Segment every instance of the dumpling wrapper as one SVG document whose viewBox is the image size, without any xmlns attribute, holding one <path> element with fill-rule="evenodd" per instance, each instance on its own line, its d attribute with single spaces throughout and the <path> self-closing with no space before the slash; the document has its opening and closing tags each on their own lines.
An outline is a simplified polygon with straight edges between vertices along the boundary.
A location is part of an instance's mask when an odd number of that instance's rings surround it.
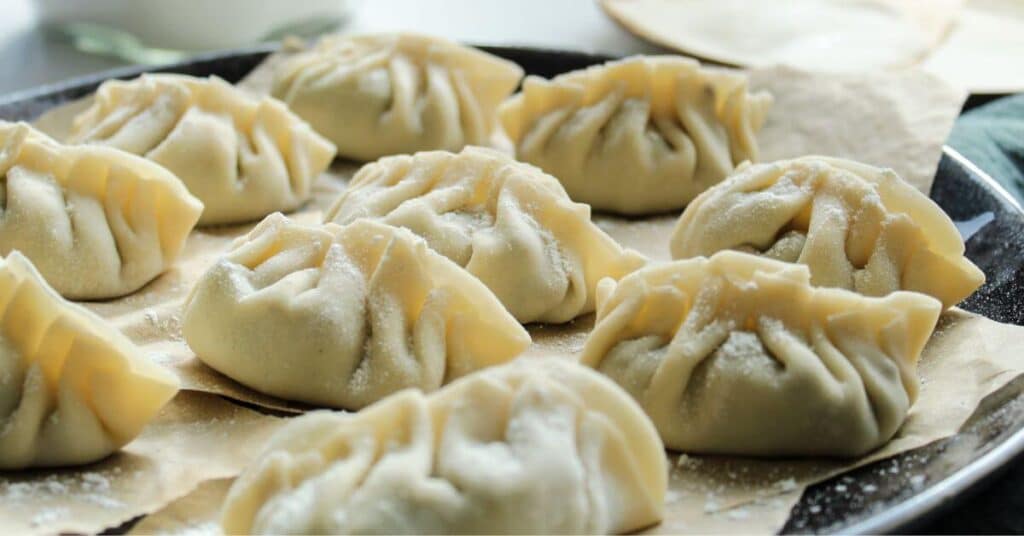
<svg viewBox="0 0 1024 536">
<path fill-rule="evenodd" d="M 467 376 L 429 396 L 413 390 L 399 392 L 356 414 L 315 412 L 293 420 L 273 437 L 264 455 L 233 484 L 222 510 L 221 522 L 225 533 L 335 533 L 598 534 L 631 532 L 661 520 L 668 476 L 663 448 L 649 420 L 625 392 L 602 376 L 567 360 L 527 358 Z"/>
<path fill-rule="evenodd" d="M 29 260 L 16 251 L 0 261 L 0 470 L 83 465 L 103 459 L 136 437 L 145 426 L 178 391 L 178 381 L 171 373 L 151 362 L 123 335 L 100 318 L 80 306 L 67 302 L 49 287 Z"/>
<path fill-rule="evenodd" d="M 508 60 L 442 38 L 406 33 L 351 36 L 325 36 L 309 49 L 294 53 L 277 63 L 272 76 L 270 92 L 337 145 L 339 156 L 368 162 L 382 156 L 428 150 L 458 150 L 467 145 L 488 145 L 496 123 L 495 111 L 500 102 L 514 91 L 523 75 L 523 69 Z"/>
<path fill-rule="evenodd" d="M 899 430 L 918 394 L 916 364 L 942 310 L 939 301 L 918 293 L 898 292 L 883 298 L 865 297 L 846 290 L 812 287 L 807 267 L 728 250 L 714 255 L 648 267 L 616 282 L 607 280 L 601 282 L 596 324 L 585 345 L 580 361 L 607 375 L 630 392 L 650 416 L 668 448 L 689 453 L 759 456 L 860 456 L 886 443 Z"/>
<path fill-rule="evenodd" d="M 957 228 L 940 207 L 891 171 L 847 160 L 815 156 L 743 167 L 722 183 L 701 195 L 683 212 L 671 236 L 671 251 L 674 259 L 708 256 L 725 249 L 736 249 L 809 266 L 813 285 L 843 288 L 870 296 L 882 296 L 898 290 L 921 292 L 939 299 L 946 308 L 956 305 L 985 283 L 985 274 L 964 256 L 965 246 Z"/>
<path fill-rule="evenodd" d="M 948 36 L 921 64 L 924 69 L 974 93 L 992 94 L 1015 93 L 1024 90 L 1024 70 L 1021 66 L 1021 60 L 1024 56 L 1024 3 L 1017 0 L 966 0 L 962 13 L 956 21 Z M 931 2 L 921 2 L 927 6 Z"/>
<path fill-rule="evenodd" d="M 236 223 L 257 220 L 273 212 L 294 210 L 310 199 L 312 182 L 328 167 L 335 154 L 335 146 L 315 132 L 281 102 L 268 97 L 256 98 L 214 76 L 205 79 L 175 74 L 145 74 L 130 81 L 110 80 L 101 85 L 89 107 L 75 117 L 68 139 L 69 143 L 101 145 L 121 149 L 154 161 L 177 175 L 193 195 L 206 204 L 199 222 L 203 225 Z"/>
<path fill-rule="evenodd" d="M 652 214 L 681 208 L 702 191 L 721 180 L 741 162 L 758 158 L 757 132 L 765 121 L 773 98 L 766 92 L 749 93 L 745 74 L 702 66 L 692 59 L 674 56 L 637 56 L 559 75 L 551 80 L 529 75 L 520 93 L 503 103 L 499 112 L 504 129 L 514 145 L 517 159 L 537 165 L 560 180 L 572 199 L 605 211 L 634 215 Z"/>
<path fill-rule="evenodd" d="M 26 124 L 0 122 L 0 255 L 18 250 L 31 259 L 50 285 L 65 297 L 73 299 L 108 299 L 132 293 L 168 269 L 179 254 L 203 207 L 182 185 L 176 176 L 160 166 L 131 154 L 104 147 L 82 147 L 62 145 Z"/>
<path fill-rule="evenodd" d="M 667 47 L 700 57 L 732 65 L 748 67 L 782 64 L 811 70 L 857 72 L 912 65 L 924 58 L 942 39 L 957 16 L 963 0 L 791 0 L 784 2 L 751 2 L 743 0 L 602 0 L 598 3 L 614 19 L 632 32 Z"/>
<path fill-rule="evenodd" d="M 538 169 L 493 150 L 470 146 L 458 154 L 438 151 L 384 158 L 361 168 L 325 215 L 325 221 L 345 224 L 364 217 L 409 229 L 426 240 L 431 248 L 455 262 L 482 281 L 520 322 L 564 323 L 594 310 L 594 289 L 601 277 L 619 278 L 643 265 L 647 260 L 632 250 L 624 249 L 590 221 L 590 207 L 572 201 L 556 179 Z"/>
<path fill-rule="evenodd" d="M 429 249 L 426 243 L 408 231 L 363 219 L 344 227 L 333 224 L 313 226 L 296 223 L 274 213 L 236 243 L 198 281 L 183 306 L 182 335 L 201 361 L 248 387 L 277 397 L 333 407 L 356 410 L 401 389 L 416 387 L 428 392 L 471 371 L 511 360 L 530 344 L 529 335 L 480 281 L 447 259 Z"/>
</svg>

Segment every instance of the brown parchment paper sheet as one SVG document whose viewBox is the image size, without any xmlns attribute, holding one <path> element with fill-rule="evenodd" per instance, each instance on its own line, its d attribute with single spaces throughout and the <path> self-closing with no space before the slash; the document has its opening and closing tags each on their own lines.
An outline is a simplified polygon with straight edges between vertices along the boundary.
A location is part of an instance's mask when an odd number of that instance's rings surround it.
<svg viewBox="0 0 1024 536">
<path fill-rule="evenodd" d="M 920 397 L 899 435 L 887 446 L 865 459 L 845 462 L 732 459 L 719 457 L 668 456 L 672 469 L 665 521 L 652 532 L 770 532 L 780 529 L 805 486 L 864 463 L 911 449 L 954 433 L 983 398 L 1024 370 L 1024 330 L 955 311 L 944 315 L 943 323 L 923 354 L 920 372 L 924 385 Z M 964 96 L 955 91 L 920 92 L 930 78 L 921 74 L 878 75 L 882 89 L 847 90 L 837 75 L 801 74 L 782 69 L 770 69 L 753 75 L 754 82 L 792 93 L 777 98 L 766 131 L 786 138 L 764 142 L 767 155 L 786 157 L 806 152 L 854 157 L 896 168 L 906 164 L 905 177 L 920 177 L 916 185 L 927 190 L 940 154 L 941 147 Z M 198 229 L 190 237 L 175 267 L 134 295 L 117 300 L 85 304 L 124 331 L 152 357 L 178 372 L 186 390 L 217 394 L 275 410 L 298 412 L 308 408 L 255 392 L 219 374 L 197 360 L 180 335 L 180 309 L 192 285 L 234 239 L 248 231 L 254 224 Z M 214 530 L 216 507 L 228 484 L 220 480 L 207 484 L 145 519 L 139 526 L 145 532 Z M 619 242 L 659 261 L 668 259 L 668 238 L 677 215 L 627 219 L 597 214 L 593 220 Z M 562 326 L 529 326 L 535 343 L 526 353 L 576 356 L 592 326 L 592 314 Z M 357 165 L 339 162 L 316 183 L 314 200 L 290 217 L 307 222 L 318 222 L 323 210 L 340 191 Z M 59 111 L 46 115 L 47 131 L 58 133 L 69 115 Z M 204 480 L 235 476 L 233 469 L 204 475 Z M 165 476 L 154 475 L 146 481 L 164 487 Z M 61 529 L 44 518 L 35 528 Z M 150 512 L 163 505 L 153 500 L 154 508 L 136 508 L 135 513 Z M 258 451 L 262 438 L 252 438 L 249 445 Z"/>
<path fill-rule="evenodd" d="M 247 409 L 210 394 L 182 392 L 172 400 L 144 430 L 141 435 L 119 452 L 99 462 L 82 467 L 50 470 L 44 469 L 0 474 L 0 534 L 17 534 L 94 533 L 119 525 L 139 515 L 155 511 L 176 499 L 187 495 L 201 483 L 212 479 L 236 476 L 258 453 L 269 436 L 284 420 Z"/>
<path fill-rule="evenodd" d="M 924 351 L 920 364 L 921 390 L 917 401 L 897 436 L 884 447 L 858 460 L 765 460 L 716 456 L 668 455 L 670 475 L 665 518 L 661 524 L 646 531 L 653 534 L 694 533 L 762 533 L 778 531 L 785 523 L 791 509 L 807 486 L 855 468 L 929 443 L 957 432 L 984 397 L 1024 372 L 1024 328 L 999 323 L 959 310 L 951 310 L 943 315 L 938 328 Z M 218 534 L 218 507 L 230 487 L 231 479 L 208 482 L 193 492 L 143 520 L 133 531 L 140 534 Z"/>
</svg>

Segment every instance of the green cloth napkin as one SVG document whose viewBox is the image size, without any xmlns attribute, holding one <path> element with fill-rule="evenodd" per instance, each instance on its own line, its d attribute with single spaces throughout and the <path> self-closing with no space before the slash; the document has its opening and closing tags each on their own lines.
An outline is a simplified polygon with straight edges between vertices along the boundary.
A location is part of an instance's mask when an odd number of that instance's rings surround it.
<svg viewBox="0 0 1024 536">
<path fill-rule="evenodd" d="M 1024 204 L 1024 94 L 1018 94 L 993 101 L 964 113 L 957 121 L 947 143 L 989 174 L 1020 201 Z"/>
</svg>

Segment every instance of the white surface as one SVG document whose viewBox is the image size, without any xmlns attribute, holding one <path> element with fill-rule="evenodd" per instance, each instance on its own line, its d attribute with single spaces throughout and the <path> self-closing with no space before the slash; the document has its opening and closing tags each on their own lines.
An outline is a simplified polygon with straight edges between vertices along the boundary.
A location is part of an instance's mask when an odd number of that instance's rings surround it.
<svg viewBox="0 0 1024 536">
<path fill-rule="evenodd" d="M 436 34 L 472 43 L 529 45 L 621 54 L 656 52 L 657 48 L 631 35 L 602 14 L 596 3 L 590 0 L 428 0 L 363 0 L 354 3 L 353 19 L 342 31 L 359 32 L 409 30 Z M 124 61 L 80 52 L 59 38 L 46 36 L 35 24 L 35 16 L 31 0 L 0 0 L 0 95 L 122 65 Z"/>
</svg>

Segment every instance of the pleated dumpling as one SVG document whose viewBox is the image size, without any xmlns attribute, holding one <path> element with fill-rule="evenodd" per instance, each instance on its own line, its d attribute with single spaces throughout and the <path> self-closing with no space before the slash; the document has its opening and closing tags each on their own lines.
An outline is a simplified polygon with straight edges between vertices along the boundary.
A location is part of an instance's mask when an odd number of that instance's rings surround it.
<svg viewBox="0 0 1024 536">
<path fill-rule="evenodd" d="M 429 150 L 458 150 L 467 145 L 489 145 L 497 121 L 496 112 L 498 105 L 515 90 L 523 74 L 522 69 L 515 64 L 479 50 L 436 37 L 400 33 L 356 36 L 326 36 L 310 49 L 297 53 L 281 62 L 273 73 L 272 94 L 285 102 L 318 131 L 337 145 L 339 155 L 356 160 L 368 161 L 387 155 Z"/>
<path fill-rule="evenodd" d="M 621 247 L 590 220 L 590 207 L 571 201 L 558 181 L 535 167 L 518 162 L 494 150 L 470 146 L 458 154 L 438 151 L 388 157 L 362 167 L 325 216 L 325 220 L 344 224 L 360 218 L 370 218 L 409 229 L 423 237 L 432 248 L 461 266 L 485 283 L 520 322 L 564 322 L 593 311 L 595 286 L 602 277 L 619 278 L 646 263 L 643 256 Z"/>
<path fill-rule="evenodd" d="M 667 447 L 685 452 L 767 456 L 858 456 L 885 444 L 901 426 L 918 392 L 916 364 L 941 312 L 941 303 L 927 295 L 899 291 L 883 298 L 867 297 L 842 289 L 812 287 L 807 267 L 727 250 L 714 255 L 648 267 L 615 282 L 605 279 L 599 288 L 597 322 L 583 349 L 581 362 L 603 372 L 629 391 L 652 419 Z"/>
<path fill-rule="evenodd" d="M 870 296 L 882 296 L 897 290 L 919 291 L 939 299 L 946 308 L 954 306 L 975 291 L 986 280 L 983 272 L 964 256 L 965 245 L 956 227 L 939 206 L 891 171 L 847 160 L 814 156 L 744 167 L 727 180 L 698 197 L 685 211 L 671 234 L 671 253 L 675 259 L 710 255 L 720 250 L 737 249 L 789 262 L 797 262 L 809 266 L 813 285 L 846 288 Z"/>
<path fill-rule="evenodd" d="M 206 205 L 199 223 L 204 225 L 236 223 L 257 220 L 272 212 L 293 210 L 311 198 L 311 184 L 329 165 L 335 153 L 333 145 L 321 137 L 282 103 L 269 97 L 255 98 L 216 77 L 202 78 L 169 74 L 146 74 L 131 81 L 109 80 L 99 87 L 91 107 L 75 117 L 69 142 L 110 146 L 143 156 L 167 168 L 179 177 L 190 191 Z"/>
<path fill-rule="evenodd" d="M 227 534 L 599 534 L 632 532 L 661 520 L 668 474 L 662 445 L 649 420 L 630 397 L 606 378 L 568 360 L 529 358 L 469 375 L 430 395 L 404 390 L 356 414 L 316 412 L 297 418 L 271 438 L 266 452 L 235 481 L 222 508 L 221 526 Z"/>
<path fill-rule="evenodd" d="M 638 56 L 556 76 L 550 80 L 530 75 L 524 82 L 522 91 L 502 105 L 499 112 L 504 129 L 514 144 L 517 159 L 537 165 L 560 180 L 573 200 L 592 205 L 595 209 L 627 214 L 652 214 L 681 208 L 704 190 L 722 180 L 735 166 L 746 160 L 756 161 L 758 153 L 756 133 L 765 121 L 772 99 L 767 92 L 749 93 L 745 75 L 720 69 L 703 67 L 695 60 L 673 56 Z"/>
<path fill-rule="evenodd" d="M 51 286 L 64 296 L 73 299 L 107 299 L 132 293 L 168 269 L 180 252 L 203 207 L 182 185 L 174 175 L 158 165 L 122 151 L 100 147 L 82 147 L 62 145 L 26 124 L 0 122 L 0 255 L 17 249 L 32 260 Z"/>
<path fill-rule="evenodd" d="M 530 337 L 486 287 L 470 274 L 428 248 L 426 243 L 406 230 L 364 220 L 344 227 L 332 224 L 311 226 L 295 223 L 275 213 L 233 244 L 227 254 L 201 277 L 186 301 L 182 329 L 186 342 L 203 362 L 253 389 L 282 398 L 346 409 L 358 409 L 401 389 L 416 387 L 428 392 L 470 371 L 511 360 L 530 344 Z"/>
<path fill-rule="evenodd" d="M 28 259 L 13 251 L 6 259 L 0 258 L 0 470 L 79 465 L 98 461 L 130 442 L 178 390 L 178 381 L 173 375 L 147 359 L 124 335 L 84 308 L 64 300 L 49 287 Z"/>
</svg>

